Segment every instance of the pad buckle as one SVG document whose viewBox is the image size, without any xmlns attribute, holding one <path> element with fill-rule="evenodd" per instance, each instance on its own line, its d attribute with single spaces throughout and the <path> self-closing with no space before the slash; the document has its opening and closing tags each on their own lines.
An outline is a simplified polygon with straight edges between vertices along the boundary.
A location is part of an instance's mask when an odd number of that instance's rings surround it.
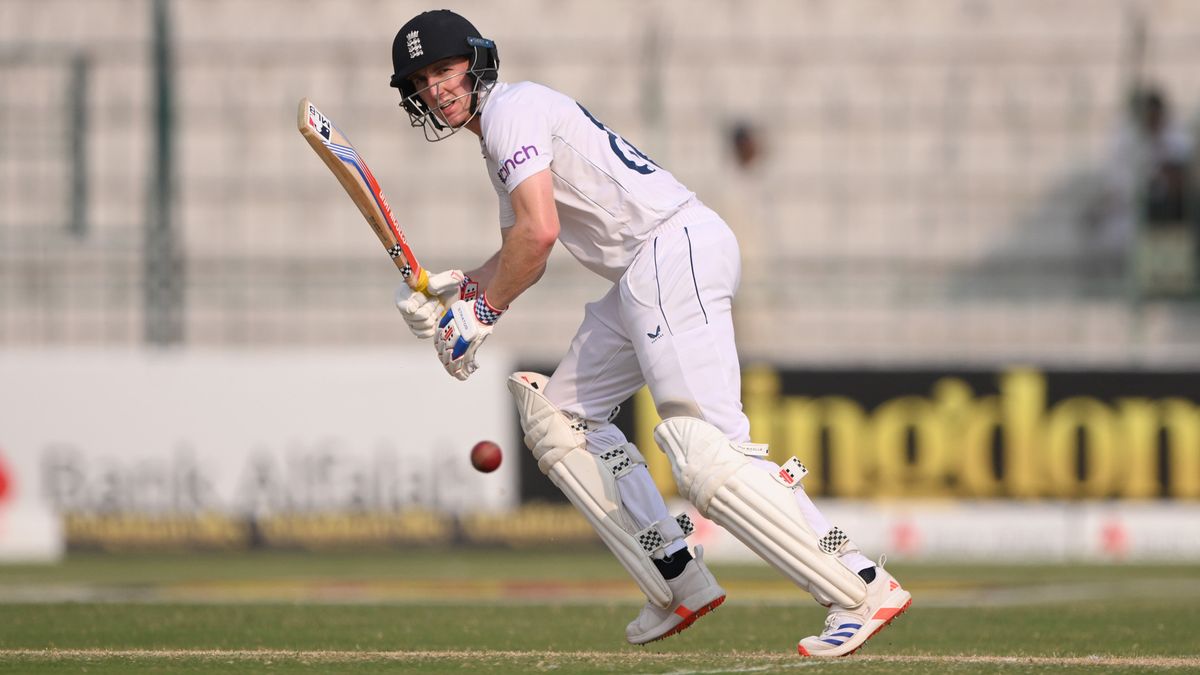
<svg viewBox="0 0 1200 675">
<path fill-rule="evenodd" d="M 794 490 L 799 487 L 801 479 L 808 474 L 808 469 L 799 461 L 797 457 L 793 456 L 782 465 L 779 471 L 774 474 L 775 479 L 787 488 Z"/>
<path fill-rule="evenodd" d="M 681 513 L 674 518 L 681 529 L 684 537 L 690 536 L 694 531 L 694 525 L 689 516 L 685 513 Z"/>
</svg>

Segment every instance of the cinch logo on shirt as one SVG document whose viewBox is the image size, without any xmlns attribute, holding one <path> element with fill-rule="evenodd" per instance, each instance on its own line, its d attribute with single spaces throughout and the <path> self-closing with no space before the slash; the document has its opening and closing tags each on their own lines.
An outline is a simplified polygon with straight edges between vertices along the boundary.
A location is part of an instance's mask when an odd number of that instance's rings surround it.
<svg viewBox="0 0 1200 675">
<path fill-rule="evenodd" d="M 511 157 L 503 161 L 497 174 L 502 183 L 506 183 L 512 172 L 517 166 L 534 157 L 536 157 L 540 154 L 536 146 L 524 146 Z"/>
</svg>

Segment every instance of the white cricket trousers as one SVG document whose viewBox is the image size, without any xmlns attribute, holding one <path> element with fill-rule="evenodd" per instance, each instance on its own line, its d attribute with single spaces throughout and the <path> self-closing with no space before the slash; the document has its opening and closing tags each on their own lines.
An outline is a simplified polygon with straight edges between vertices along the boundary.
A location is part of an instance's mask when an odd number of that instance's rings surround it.
<svg viewBox="0 0 1200 675">
<path fill-rule="evenodd" d="M 731 314 L 732 300 L 740 280 L 740 258 L 736 239 L 726 223 L 713 211 L 694 201 L 661 226 L 647 239 L 624 274 L 601 299 L 586 306 L 585 317 L 567 353 L 548 383 L 545 396 L 561 409 L 593 422 L 587 441 L 587 449 L 596 455 L 627 440 L 616 426 L 603 423 L 614 409 L 646 384 L 658 409 L 673 403 L 683 411 L 673 413 L 698 416 L 720 428 L 731 440 L 748 441 L 749 425 L 740 404 L 740 373 Z M 668 517 L 668 510 L 647 469 L 641 465 L 618 479 L 619 498 L 639 529 Z M 678 538 L 667 545 L 663 554 L 672 555 L 687 545 Z"/>
<path fill-rule="evenodd" d="M 659 410 L 674 404 L 716 426 L 734 442 L 749 441 L 749 423 L 742 410 L 740 376 L 731 309 L 740 278 L 741 264 L 736 237 L 716 212 L 694 201 L 661 226 L 647 239 L 624 274 L 601 299 L 586 306 L 585 315 L 568 351 L 547 385 L 546 396 L 561 409 L 592 421 L 601 421 L 645 384 Z"/>
</svg>

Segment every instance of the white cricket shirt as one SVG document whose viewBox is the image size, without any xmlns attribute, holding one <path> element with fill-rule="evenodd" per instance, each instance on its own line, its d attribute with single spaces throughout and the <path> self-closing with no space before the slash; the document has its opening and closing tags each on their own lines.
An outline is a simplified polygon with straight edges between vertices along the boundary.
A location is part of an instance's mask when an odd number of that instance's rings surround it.
<svg viewBox="0 0 1200 675">
<path fill-rule="evenodd" d="M 587 268 L 612 281 L 618 280 L 650 234 L 695 196 L 677 179 L 591 115 L 583 106 L 564 94 L 532 82 L 509 83 L 497 82 L 488 94 L 481 115 L 481 145 L 492 183 L 498 195 L 502 229 L 516 223 L 510 193 L 525 179 L 549 167 L 560 224 L 559 241 Z"/>
</svg>

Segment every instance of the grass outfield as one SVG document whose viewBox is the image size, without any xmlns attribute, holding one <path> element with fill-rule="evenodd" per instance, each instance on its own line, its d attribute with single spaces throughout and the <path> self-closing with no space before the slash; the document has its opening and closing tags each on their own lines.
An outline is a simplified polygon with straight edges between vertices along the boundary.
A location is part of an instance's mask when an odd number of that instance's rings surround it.
<svg viewBox="0 0 1200 675">
<path fill-rule="evenodd" d="M 361 554 L 72 555 L 62 565 L 0 567 L 0 672 L 177 673 L 262 672 L 338 673 L 343 672 L 769 673 L 802 670 L 807 673 L 1200 672 L 1200 570 L 1195 566 L 889 566 L 914 594 L 914 607 L 852 657 L 831 662 L 803 659 L 795 654 L 795 641 L 821 628 L 824 611 L 763 567 L 712 566 L 730 594 L 725 605 L 678 636 L 641 648 L 623 643 L 623 627 L 641 605 L 631 583 L 603 550 L 568 554 L 468 551 Z"/>
</svg>

